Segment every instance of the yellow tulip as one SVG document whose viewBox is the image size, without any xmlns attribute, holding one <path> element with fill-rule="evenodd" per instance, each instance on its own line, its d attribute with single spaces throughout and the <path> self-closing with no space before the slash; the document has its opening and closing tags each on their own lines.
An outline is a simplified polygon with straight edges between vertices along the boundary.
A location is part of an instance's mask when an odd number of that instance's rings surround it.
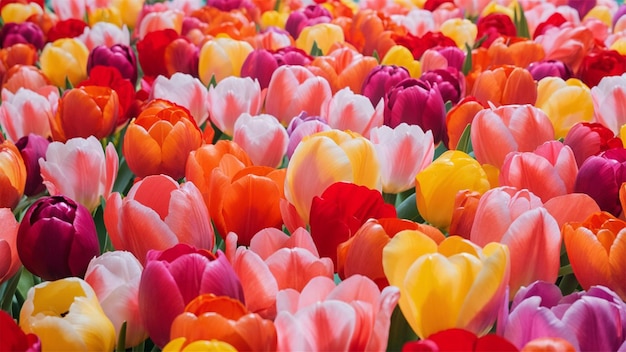
<svg viewBox="0 0 626 352">
<path fill-rule="evenodd" d="M 106 8 L 94 8 L 89 11 L 88 15 L 89 25 L 93 27 L 97 22 L 104 22 L 111 23 L 121 28 L 123 24 L 122 16 L 119 9 L 114 7 L 110 7 Z"/>
<path fill-rule="evenodd" d="M 603 23 L 609 28 L 613 27 L 611 10 L 607 6 L 603 5 L 596 5 L 587 13 L 583 19 L 583 21 L 587 21 L 591 19 L 597 19 Z"/>
<path fill-rule="evenodd" d="M 290 14 L 286 12 L 270 11 L 265 11 L 261 16 L 261 29 L 265 29 L 269 27 L 275 27 L 283 29 L 285 28 L 285 25 L 289 15 Z"/>
<path fill-rule="evenodd" d="M 431 224 L 447 231 L 450 224 L 454 207 L 454 201 L 457 193 L 462 190 L 470 190 L 482 194 L 491 188 L 488 175 L 476 160 L 462 151 L 451 150 L 444 153 L 416 176 L 416 195 L 417 205 L 420 215 Z"/>
<path fill-rule="evenodd" d="M 395 45 L 390 48 L 382 59 L 381 65 L 395 65 L 404 67 L 408 70 L 411 77 L 418 79 L 421 75 L 421 65 L 420 61 L 415 60 L 410 50 L 404 46 L 400 45 Z"/>
<path fill-rule="evenodd" d="M 578 79 L 572 78 L 565 81 L 558 77 L 547 77 L 542 79 L 538 82 L 536 106 L 545 112 L 554 126 L 556 139 L 564 138 L 571 127 L 577 123 L 582 122 L 590 122 L 594 117 L 594 108 L 590 89 Z"/>
<path fill-rule="evenodd" d="M 327 23 L 321 23 L 314 25 L 305 27 L 300 33 L 296 41 L 296 47 L 308 53 L 311 53 L 314 43 L 321 50 L 324 55 L 328 55 L 333 44 L 338 43 L 342 43 L 345 41 L 343 29 L 338 25 Z"/>
<path fill-rule="evenodd" d="M 416 230 L 405 230 L 396 234 L 383 249 L 383 270 L 390 284 L 399 288 L 401 293 L 399 303 L 401 311 L 414 332 L 423 339 L 437 332 L 453 328 L 460 328 L 468 330 L 478 335 L 486 334 L 492 326 L 504 301 L 509 278 L 510 265 L 508 247 L 498 243 L 490 243 L 482 249 L 473 243 L 458 236 L 450 236 L 439 244 L 423 233 Z"/>
<path fill-rule="evenodd" d="M 203 84 L 208 85 L 214 76 L 217 84 L 223 79 L 230 76 L 240 76 L 243 63 L 249 54 L 253 51 L 253 47 L 249 43 L 226 37 L 222 37 L 207 41 L 202 47 L 199 56 L 199 65 L 198 69 L 200 78 Z"/>
<path fill-rule="evenodd" d="M 20 312 L 20 326 L 24 332 L 36 334 L 40 338 L 43 350 L 72 351 L 112 351 L 115 346 L 115 339 L 116 333 L 113 325 L 103 311 L 95 293 L 89 284 L 80 278 L 71 277 L 59 280 L 43 282 L 29 289 L 26 299 Z"/>
<path fill-rule="evenodd" d="M 89 51 L 85 45 L 77 39 L 73 38 L 63 38 L 47 44 L 43 49 L 40 58 L 41 70 L 52 83 L 58 87 L 66 88 L 66 78 L 74 86 L 87 78 L 87 63 Z"/>
<path fill-rule="evenodd" d="M 39 15 L 43 14 L 43 10 L 38 4 L 34 3 L 23 4 L 18 2 L 19 3 L 9 3 L 3 6 L 0 15 L 2 19 L 3 23 L 8 23 L 12 22 L 19 23 L 25 22 L 30 16 L 35 15 Z"/>
<path fill-rule="evenodd" d="M 138 19 L 144 4 L 144 0 L 111 0 L 111 6 L 118 9 L 123 23 L 124 24 L 131 28 L 134 28 Z"/>
<path fill-rule="evenodd" d="M 237 350 L 231 345 L 225 342 L 214 340 L 209 341 L 205 340 L 200 340 L 194 341 L 190 343 L 186 343 L 187 339 L 183 337 L 179 337 L 170 341 L 163 349 L 162 352 L 185 352 L 194 351 L 217 352 L 236 352 Z"/>
<path fill-rule="evenodd" d="M 449 19 L 442 23 L 440 29 L 441 33 L 450 38 L 456 43 L 459 48 L 465 50 L 466 44 L 472 47 L 476 39 L 477 33 L 477 27 L 474 23 L 467 19 L 453 18 Z"/>
</svg>

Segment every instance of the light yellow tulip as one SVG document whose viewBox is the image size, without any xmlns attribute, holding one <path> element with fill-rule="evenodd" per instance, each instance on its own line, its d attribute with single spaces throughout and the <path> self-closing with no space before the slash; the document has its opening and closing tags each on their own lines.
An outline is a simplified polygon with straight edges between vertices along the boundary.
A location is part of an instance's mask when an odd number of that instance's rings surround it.
<svg viewBox="0 0 626 352">
<path fill-rule="evenodd" d="M 11 23 L 9 22 L 20 23 L 25 22 L 30 16 L 35 15 L 39 15 L 43 14 L 43 10 L 38 4 L 34 3 L 23 4 L 21 3 L 8 3 L 2 7 L 0 15 L 4 23 Z"/>
<path fill-rule="evenodd" d="M 241 73 L 241 68 L 248 55 L 253 51 L 253 47 L 249 43 L 226 37 L 221 37 L 208 41 L 202 46 L 199 56 L 199 65 L 198 69 L 200 78 L 203 84 L 208 85 L 214 76 L 217 84 L 223 79 L 230 76 L 240 77 Z"/>
<path fill-rule="evenodd" d="M 408 70 L 411 77 L 418 79 L 422 75 L 421 68 L 421 62 L 414 59 L 413 55 L 409 49 L 404 46 L 400 45 L 395 45 L 390 48 L 382 59 L 381 65 L 395 65 L 404 67 Z"/>
<path fill-rule="evenodd" d="M 452 18 L 447 20 L 443 22 L 440 28 L 441 33 L 450 38 L 454 41 L 459 48 L 465 50 L 466 45 L 473 46 L 476 39 L 477 33 L 477 27 L 474 23 L 467 19 Z"/>
<path fill-rule="evenodd" d="M 333 44 L 338 43 L 343 43 L 345 40 L 343 30 L 340 26 L 328 23 L 321 23 L 315 25 L 304 27 L 296 40 L 296 47 L 303 50 L 308 53 L 311 53 L 314 43 L 321 50 L 324 55 L 328 55 Z"/>
<path fill-rule="evenodd" d="M 41 69 L 55 86 L 65 88 L 66 86 L 66 78 L 74 86 L 87 78 L 87 63 L 89 51 L 85 45 L 77 39 L 73 38 L 63 38 L 47 44 L 43 49 L 40 58 Z"/>
</svg>

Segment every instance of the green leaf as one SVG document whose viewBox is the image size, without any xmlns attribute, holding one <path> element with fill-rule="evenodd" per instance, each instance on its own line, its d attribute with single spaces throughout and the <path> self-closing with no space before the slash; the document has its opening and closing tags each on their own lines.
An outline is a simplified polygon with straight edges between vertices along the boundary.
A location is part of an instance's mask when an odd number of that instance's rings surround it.
<svg viewBox="0 0 626 352">
<path fill-rule="evenodd" d="M 129 168 L 126 162 L 124 157 L 122 156 L 120 160 L 119 169 L 118 167 L 118 172 L 113 188 L 113 192 L 117 192 L 122 194 L 126 194 L 132 185 L 133 184 L 133 180 L 135 176 L 133 172 Z"/>
<path fill-rule="evenodd" d="M 66 90 L 73 89 L 74 87 L 72 83 L 70 81 L 67 75 L 65 78 L 65 86 Z"/>
<path fill-rule="evenodd" d="M 118 339 L 116 348 L 116 352 L 125 352 L 126 338 L 127 323 L 128 322 L 124 321 L 121 327 L 118 335 Z"/>
<path fill-rule="evenodd" d="M 419 223 L 423 223 L 424 221 L 419 213 L 417 208 L 416 197 L 415 192 L 409 196 L 397 206 L 397 217 L 403 219 L 414 221 Z"/>
<path fill-rule="evenodd" d="M 3 294 L 1 305 L 1 309 L 5 311 L 10 312 L 14 296 L 18 286 L 23 269 L 21 266 L 17 273 L 9 280 L 5 290 Z"/>
<path fill-rule="evenodd" d="M 528 27 L 527 19 L 526 19 L 524 11 L 520 3 L 514 9 L 514 22 L 517 32 L 518 37 L 530 39 L 530 35 Z"/>
<path fill-rule="evenodd" d="M 378 50 L 374 50 L 373 54 L 372 52 L 372 57 L 373 57 L 378 61 L 376 62 L 380 63 L 380 57 L 378 52 L 376 51 Z"/>
<path fill-rule="evenodd" d="M 417 337 L 411 328 L 400 310 L 399 306 L 396 306 L 392 314 L 390 324 L 389 335 L 388 340 L 387 351 L 398 351 L 402 350 L 403 345 L 407 342 L 417 340 Z"/>
<path fill-rule="evenodd" d="M 317 44 L 317 43 L 318 42 L 314 41 L 310 54 L 310 55 L 315 57 L 319 56 L 323 56 L 324 54 Z"/>
<path fill-rule="evenodd" d="M 472 61 L 472 49 L 467 43 L 465 44 L 466 48 L 466 52 L 467 52 L 465 60 L 463 64 L 462 69 L 464 75 L 467 76 L 472 69 L 473 64 Z"/>
<path fill-rule="evenodd" d="M 211 79 L 207 87 L 207 89 L 211 89 L 209 88 L 214 87 L 217 85 L 215 74 L 212 74 Z"/>
<path fill-rule="evenodd" d="M 279 11 L 280 9 L 281 4 L 281 0 L 276 0 L 275 6 L 274 7 L 274 11 Z"/>
<path fill-rule="evenodd" d="M 471 124 L 467 124 L 467 125 L 462 134 L 457 145 L 457 150 L 462 151 L 468 154 L 470 154 L 473 150 L 473 148 L 471 142 Z"/>
</svg>

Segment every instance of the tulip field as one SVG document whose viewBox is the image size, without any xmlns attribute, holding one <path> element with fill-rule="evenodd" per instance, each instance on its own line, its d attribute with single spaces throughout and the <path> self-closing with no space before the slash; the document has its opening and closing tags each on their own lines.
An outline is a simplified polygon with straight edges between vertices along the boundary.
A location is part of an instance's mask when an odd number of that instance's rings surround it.
<svg viewBox="0 0 626 352">
<path fill-rule="evenodd" d="M 621 0 L 0 0 L 0 351 L 626 351 L 626 4 Z"/>
</svg>

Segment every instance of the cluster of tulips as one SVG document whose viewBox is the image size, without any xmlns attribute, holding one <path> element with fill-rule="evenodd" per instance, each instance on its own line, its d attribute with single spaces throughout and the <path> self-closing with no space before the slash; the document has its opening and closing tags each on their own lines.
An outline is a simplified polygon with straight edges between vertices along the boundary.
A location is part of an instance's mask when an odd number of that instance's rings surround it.
<svg viewBox="0 0 626 352">
<path fill-rule="evenodd" d="M 331 351 L 557 350 L 562 351 L 626 351 L 626 15 L 626 5 L 608 0 L 151 0 L 1 0 L 0 5 L 0 350 Z"/>
</svg>

